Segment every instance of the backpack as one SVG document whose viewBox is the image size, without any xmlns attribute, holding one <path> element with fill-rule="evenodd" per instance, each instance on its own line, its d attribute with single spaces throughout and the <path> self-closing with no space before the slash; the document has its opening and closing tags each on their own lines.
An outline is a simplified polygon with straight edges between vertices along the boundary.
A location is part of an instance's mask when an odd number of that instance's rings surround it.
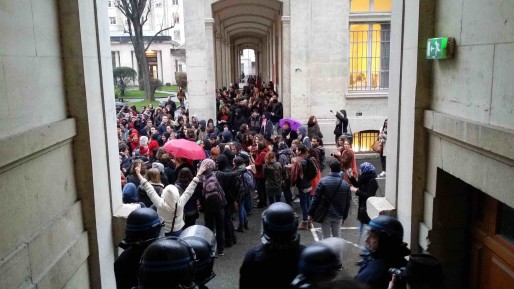
<svg viewBox="0 0 514 289">
<path fill-rule="evenodd" d="M 310 157 L 307 157 L 303 159 L 306 161 L 306 166 L 303 172 L 303 179 L 310 181 L 316 177 L 318 172 L 317 173 L 317 169 L 313 161 Z"/>
<path fill-rule="evenodd" d="M 249 172 L 248 171 L 243 174 L 243 179 L 242 177 L 244 189 L 246 194 L 248 194 L 255 191 L 256 187 L 254 176 Z"/>
<path fill-rule="evenodd" d="M 242 174 L 238 174 L 236 178 L 235 179 L 234 190 L 235 194 L 234 195 L 234 199 L 239 203 L 243 200 L 246 195 L 249 194 L 255 190 L 255 182 L 253 177 L 250 172 L 246 171 L 246 172 Z"/>
<path fill-rule="evenodd" d="M 206 207 L 211 208 L 215 208 L 224 207 L 227 203 L 225 198 L 225 194 L 214 173 L 206 177 L 203 182 L 203 199 L 204 197 Z"/>
</svg>

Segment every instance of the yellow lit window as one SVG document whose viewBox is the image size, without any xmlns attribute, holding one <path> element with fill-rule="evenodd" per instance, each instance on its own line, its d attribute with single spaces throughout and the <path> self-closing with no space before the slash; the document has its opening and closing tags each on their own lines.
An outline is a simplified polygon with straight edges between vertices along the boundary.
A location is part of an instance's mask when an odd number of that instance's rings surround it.
<svg viewBox="0 0 514 289">
<path fill-rule="evenodd" d="M 391 12 L 392 0 L 351 0 L 350 13 L 358 13 L 387 12 Z"/>
<path fill-rule="evenodd" d="M 375 130 L 367 130 L 369 131 L 364 131 L 358 132 L 353 134 L 353 138 L 352 149 L 356 152 L 367 152 L 372 151 L 371 147 L 373 144 L 378 138 L 379 132 Z"/>
<path fill-rule="evenodd" d="M 392 2 L 392 0 L 374 0 L 374 12 L 391 12 Z"/>
<path fill-rule="evenodd" d="M 389 42 L 390 32 L 390 24 L 371 23 L 350 24 L 350 69 L 349 90 L 373 90 L 388 89 L 389 79 L 389 52 L 390 46 Z"/>
<path fill-rule="evenodd" d="M 356 13 L 363 12 L 370 12 L 370 0 L 351 0 L 351 8 L 350 12 L 353 13 L 358 12 Z"/>
</svg>

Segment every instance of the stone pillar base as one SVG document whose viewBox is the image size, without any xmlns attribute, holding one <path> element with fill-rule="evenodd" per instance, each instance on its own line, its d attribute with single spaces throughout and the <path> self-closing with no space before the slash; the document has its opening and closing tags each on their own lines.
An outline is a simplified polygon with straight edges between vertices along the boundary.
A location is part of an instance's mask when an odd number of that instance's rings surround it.
<svg viewBox="0 0 514 289">
<path fill-rule="evenodd" d="M 368 216 L 372 219 L 380 215 L 386 215 L 395 217 L 396 215 L 396 209 L 386 198 L 382 197 L 370 197 L 367 201 L 367 210 Z"/>
</svg>

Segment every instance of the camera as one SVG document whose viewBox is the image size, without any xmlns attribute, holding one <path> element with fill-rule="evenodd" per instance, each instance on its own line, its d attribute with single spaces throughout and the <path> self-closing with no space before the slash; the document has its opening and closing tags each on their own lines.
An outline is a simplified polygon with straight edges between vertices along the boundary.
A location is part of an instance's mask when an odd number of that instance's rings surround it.
<svg viewBox="0 0 514 289">
<path fill-rule="evenodd" d="M 403 268 L 389 268 L 388 273 L 395 275 L 401 278 L 405 277 L 406 276 L 406 272 L 405 267 L 401 267 Z"/>
</svg>

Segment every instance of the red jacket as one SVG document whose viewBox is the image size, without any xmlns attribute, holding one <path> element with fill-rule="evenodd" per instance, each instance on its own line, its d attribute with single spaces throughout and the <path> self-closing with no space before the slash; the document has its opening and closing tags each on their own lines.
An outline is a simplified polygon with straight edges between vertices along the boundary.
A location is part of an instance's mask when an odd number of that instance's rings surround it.
<svg viewBox="0 0 514 289">
<path fill-rule="evenodd" d="M 150 156 L 151 155 L 153 154 L 153 149 L 155 148 L 159 148 L 159 145 L 157 141 L 152 139 L 149 143 L 148 146 Z"/>
<path fill-rule="evenodd" d="M 263 150 L 259 152 L 255 160 L 256 173 L 254 177 L 257 179 L 264 179 L 263 164 L 264 166 L 265 161 L 265 157 L 269 150 L 267 146 L 263 149 Z"/>
</svg>

